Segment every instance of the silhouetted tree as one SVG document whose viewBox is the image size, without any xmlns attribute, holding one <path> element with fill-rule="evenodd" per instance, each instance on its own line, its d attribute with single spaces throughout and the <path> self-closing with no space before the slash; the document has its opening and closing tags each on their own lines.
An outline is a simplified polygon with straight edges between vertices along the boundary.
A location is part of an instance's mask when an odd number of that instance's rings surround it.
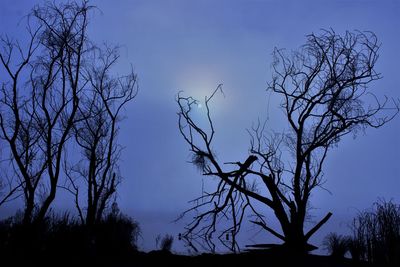
<svg viewBox="0 0 400 267">
<path fill-rule="evenodd" d="M 80 97 L 86 82 L 82 79 L 82 62 L 85 54 L 90 45 L 87 39 L 88 12 L 91 7 L 84 1 L 80 4 L 72 2 L 58 5 L 51 3 L 34 8 L 28 20 L 27 27 L 30 39 L 25 48 L 18 42 L 5 37 L 1 39 L 2 45 L 0 55 L 0 61 L 8 80 L 3 80 L 0 98 L 1 102 L 0 119 L 1 138 L 7 142 L 11 155 L 11 161 L 14 171 L 22 186 L 25 203 L 24 222 L 28 223 L 33 220 L 39 222 L 44 219 L 48 210 L 56 195 L 57 188 L 62 170 L 62 160 L 78 109 Z"/>
<path fill-rule="evenodd" d="M 265 128 L 265 124 L 259 123 L 249 131 L 251 138 L 250 155 L 242 162 L 229 163 L 230 168 L 222 164 L 212 149 L 215 130 L 210 111 L 210 103 L 221 85 L 210 96 L 205 98 L 206 118 L 207 127 L 196 121 L 192 115 L 193 107 L 199 102 L 195 99 L 178 95 L 177 100 L 179 107 L 179 129 L 184 139 L 188 143 L 193 154 L 193 163 L 201 169 L 204 175 L 220 178 L 215 192 L 208 192 L 196 200 L 193 208 L 187 211 L 183 215 L 190 211 L 199 211 L 183 236 L 191 238 L 202 237 L 213 248 L 212 236 L 216 231 L 216 223 L 225 217 L 230 223 L 230 227 L 224 229 L 219 235 L 220 240 L 232 250 L 237 249 L 235 236 L 239 231 L 247 208 L 256 218 L 253 222 L 284 242 L 285 247 L 298 252 L 305 252 L 314 248 L 306 243 L 310 238 L 333 215 L 329 213 L 313 226 L 305 231 L 305 222 L 311 193 L 323 183 L 323 164 L 330 149 L 338 144 L 341 138 L 350 133 L 355 134 L 369 127 L 378 128 L 392 119 L 398 112 L 397 102 L 391 115 L 382 115 L 387 103 L 387 97 L 382 101 L 378 100 L 368 87 L 370 82 L 380 79 L 380 74 L 376 72 L 375 65 L 378 58 L 379 45 L 376 36 L 369 32 L 347 32 L 343 35 L 338 35 L 332 29 L 318 34 L 308 34 L 306 44 L 298 51 L 288 55 L 282 50 L 275 49 L 273 54 L 272 79 L 267 90 L 282 98 L 281 107 L 289 125 L 289 130 L 283 134 L 269 135 Z M 280 224 L 280 232 L 269 227 L 262 216 L 253 205 L 254 200 L 272 209 Z M 211 209 L 203 210 L 211 205 Z"/>
<path fill-rule="evenodd" d="M 381 266 L 398 266 L 400 262 L 400 206 L 392 202 L 381 201 L 375 203 L 372 210 L 359 213 L 353 221 L 352 229 L 353 233 L 352 243 L 357 245 L 353 251 L 352 255 L 355 260 L 361 259 Z"/>
<path fill-rule="evenodd" d="M 136 75 L 131 71 L 128 75 L 119 77 L 112 77 L 111 70 L 119 58 L 118 48 L 105 47 L 104 49 L 94 48 L 92 52 L 92 56 L 85 67 L 85 78 L 88 83 L 87 89 L 81 99 L 78 114 L 78 120 L 73 126 L 75 140 L 81 150 L 82 157 L 77 164 L 71 165 L 66 164 L 66 173 L 69 180 L 68 190 L 74 194 L 76 206 L 82 222 L 91 225 L 101 220 L 105 209 L 115 192 L 121 178 L 119 173 L 118 164 L 121 148 L 117 143 L 118 125 L 121 119 L 120 113 L 123 107 L 137 95 Z M 81 208 L 79 187 L 83 183 L 85 187 L 83 193 L 87 197 L 85 209 Z"/>
</svg>

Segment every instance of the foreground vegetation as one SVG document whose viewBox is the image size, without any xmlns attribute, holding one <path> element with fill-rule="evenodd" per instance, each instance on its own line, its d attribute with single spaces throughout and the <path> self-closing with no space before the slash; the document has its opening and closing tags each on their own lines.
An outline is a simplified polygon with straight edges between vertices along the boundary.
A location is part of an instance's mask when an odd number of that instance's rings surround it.
<svg viewBox="0 0 400 267">
<path fill-rule="evenodd" d="M 137 251 L 136 242 L 140 232 L 139 224 L 132 219 L 122 214 L 117 211 L 113 211 L 106 215 L 101 221 L 94 225 L 81 224 L 79 221 L 72 218 L 67 214 L 60 216 L 53 215 L 49 216 L 40 224 L 24 224 L 22 217 L 17 215 L 0 222 L 0 255 L 2 255 L 2 259 L 10 262 L 22 264 L 44 264 L 69 262 L 75 264 L 83 260 L 92 261 L 114 260 L 119 258 L 123 258 Z"/>
<path fill-rule="evenodd" d="M 348 253 L 355 262 L 366 261 L 381 266 L 400 266 L 400 206 L 392 202 L 381 201 L 374 204 L 372 209 L 359 213 L 354 219 L 351 226 L 353 232 L 351 236 L 343 236 L 333 233 L 327 236 L 325 240 L 325 246 L 332 256 L 336 258 L 343 258 Z"/>
<path fill-rule="evenodd" d="M 153 266 L 161 261 L 166 266 L 241 266 L 263 262 L 269 266 L 399 266 L 400 260 L 400 205 L 382 201 L 374 204 L 372 209 L 358 214 L 353 220 L 351 236 L 343 236 L 333 233 L 327 236 L 324 243 L 325 248 L 330 255 L 326 256 L 299 253 L 284 246 L 277 246 L 267 250 L 263 249 L 230 254 L 217 254 L 207 253 L 196 255 L 178 255 L 171 253 L 173 236 L 167 235 L 163 238 L 158 238 L 159 250 L 148 252 L 140 252 L 137 243 L 140 232 L 139 224 L 131 218 L 121 213 L 116 206 L 99 222 L 93 225 L 84 224 L 68 215 L 58 216 L 53 214 L 47 217 L 41 225 L 29 224 L 24 224 L 22 215 L 17 215 L 0 222 L 0 254 L 2 259 L 15 265 L 26 264 L 33 266 L 54 265 L 70 265 L 131 266 Z"/>
</svg>

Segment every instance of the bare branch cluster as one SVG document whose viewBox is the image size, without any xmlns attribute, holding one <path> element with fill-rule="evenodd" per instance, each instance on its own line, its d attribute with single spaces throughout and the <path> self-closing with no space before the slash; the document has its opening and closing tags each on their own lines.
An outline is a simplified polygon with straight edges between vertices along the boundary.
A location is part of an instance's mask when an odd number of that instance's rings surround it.
<svg viewBox="0 0 400 267">
<path fill-rule="evenodd" d="M 121 149 L 116 141 L 121 113 L 124 106 L 137 95 L 137 79 L 132 69 L 126 76 L 116 77 L 112 76 L 112 69 L 119 57 L 118 47 L 97 47 L 89 41 L 87 30 L 89 19 L 89 13 L 92 8 L 87 1 L 62 4 L 49 3 L 34 8 L 28 19 L 27 27 L 29 38 L 26 47 L 8 37 L 2 37 L 0 41 L 0 66 L 5 75 L 0 88 L 0 137 L 7 145 L 10 155 L 9 161 L 12 167 L 9 190 L 4 194 L 1 204 L 22 193 L 25 202 L 24 223 L 40 222 L 44 219 L 55 197 L 58 188 L 62 187 L 75 194 L 76 206 L 83 221 L 83 214 L 79 199 L 79 187 L 86 183 L 87 193 L 87 221 L 91 223 L 99 220 L 121 179 L 117 163 Z M 70 156 L 75 154 L 74 142 L 82 152 L 82 160 L 78 163 L 73 163 Z M 67 177 L 66 182 L 62 185 L 63 174 Z"/>
<path fill-rule="evenodd" d="M 211 237 L 215 231 L 220 217 L 229 218 L 233 225 L 222 231 L 222 235 L 230 233 L 230 249 L 238 249 L 235 240 L 247 208 L 257 217 L 253 222 L 283 241 L 288 248 L 300 251 L 306 251 L 314 248 L 306 242 L 332 216 L 330 212 L 306 232 L 304 230 L 310 196 L 313 190 L 323 184 L 323 164 L 331 147 L 338 144 L 341 138 L 350 133 L 354 134 L 369 127 L 378 128 L 390 121 L 400 111 L 396 100 L 390 108 L 394 112 L 388 113 L 388 97 L 381 101 L 370 91 L 368 85 L 373 81 L 380 79 L 380 74 L 375 71 L 375 65 L 378 58 L 379 44 L 375 35 L 370 32 L 347 32 L 343 35 L 336 34 L 333 30 L 327 30 L 318 35 L 312 34 L 308 35 L 306 44 L 297 51 L 288 56 L 283 50 L 275 49 L 273 56 L 274 60 L 272 65 L 273 75 L 268 90 L 281 97 L 282 101 L 281 105 L 290 128 L 286 133 L 269 135 L 265 123 L 258 122 L 250 131 L 250 154 L 243 163 L 237 162 L 229 166 L 237 166 L 232 170 L 226 170 L 216 158 L 211 148 L 215 130 L 210 114 L 209 103 L 221 86 L 216 89 L 210 97 L 205 99 L 209 131 L 193 120 L 193 106 L 197 103 L 195 99 L 178 95 L 177 101 L 179 106 L 179 128 L 184 140 L 188 143 L 193 154 L 193 163 L 201 169 L 204 175 L 218 177 L 220 181 L 215 191 L 204 195 L 194 203 L 194 207 L 186 212 L 196 211 L 205 206 L 212 206 L 209 210 L 200 212 L 189 225 L 184 236 L 189 237 L 202 236 L 207 242 L 212 244 Z M 269 227 L 261 214 L 257 213 L 252 205 L 252 201 L 259 202 L 272 209 L 281 226 L 281 233 Z M 255 178 L 257 185 L 262 184 L 262 188 L 252 185 Z M 283 155 L 282 148 L 291 153 Z"/>
<path fill-rule="evenodd" d="M 68 179 L 68 190 L 74 194 L 76 206 L 82 222 L 90 225 L 100 221 L 106 208 L 115 192 L 118 185 L 121 181 L 118 164 L 120 154 L 122 149 L 116 142 L 118 131 L 118 123 L 121 119 L 120 113 L 122 108 L 135 97 L 138 91 L 137 84 L 137 76 L 131 71 L 127 76 L 115 77 L 111 76 L 111 68 L 117 61 L 119 57 L 118 47 L 106 47 L 102 49 L 93 47 L 91 59 L 85 67 L 84 75 L 88 85 L 81 100 L 77 118 L 74 124 L 74 139 L 82 151 L 82 159 L 73 165 L 65 163 L 65 168 Z M 79 182 L 83 180 L 87 190 L 86 213 L 82 209 L 80 203 Z"/>
</svg>

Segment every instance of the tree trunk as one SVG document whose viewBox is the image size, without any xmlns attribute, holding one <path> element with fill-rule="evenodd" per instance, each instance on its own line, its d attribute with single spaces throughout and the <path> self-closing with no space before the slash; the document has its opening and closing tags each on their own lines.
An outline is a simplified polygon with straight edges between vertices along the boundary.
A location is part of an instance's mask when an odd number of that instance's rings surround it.
<svg viewBox="0 0 400 267">
<path fill-rule="evenodd" d="M 286 241 L 284 245 L 287 249 L 294 253 L 300 254 L 304 254 L 308 253 L 309 249 L 308 248 L 307 240 L 306 240 L 302 229 L 300 229 L 295 225 L 291 225 L 292 229 L 290 229 L 290 234 L 286 236 Z"/>
<path fill-rule="evenodd" d="M 30 193 L 28 193 L 28 197 L 26 199 L 23 221 L 23 224 L 26 225 L 31 223 L 33 215 L 34 207 L 34 194 Z"/>
<path fill-rule="evenodd" d="M 95 218 L 96 210 L 94 205 L 92 204 L 94 203 L 88 203 L 86 218 L 86 224 L 89 225 L 89 226 L 94 224 L 95 222 Z"/>
</svg>

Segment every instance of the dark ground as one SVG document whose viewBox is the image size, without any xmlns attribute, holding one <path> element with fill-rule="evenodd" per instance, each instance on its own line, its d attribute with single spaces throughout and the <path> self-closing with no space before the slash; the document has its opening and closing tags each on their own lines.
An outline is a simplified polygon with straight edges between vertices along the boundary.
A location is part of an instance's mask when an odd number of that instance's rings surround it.
<svg viewBox="0 0 400 267">
<path fill-rule="evenodd" d="M 342 259 L 338 260 L 331 257 L 314 255 L 298 256 L 288 255 L 276 253 L 260 252 L 256 252 L 237 254 L 227 254 L 223 255 L 209 254 L 203 254 L 199 256 L 182 256 L 162 253 L 158 252 L 154 252 L 143 255 L 143 261 L 133 266 L 149 266 L 160 265 L 160 263 L 164 266 L 243 266 L 307 266 L 311 267 L 324 266 L 329 267 L 360 266 L 371 266 L 366 264 L 356 264 L 348 259 Z"/>
<path fill-rule="evenodd" d="M 13 256 L 14 260 L 5 262 L 0 262 L 0 266 L 95 266 L 125 267 L 166 266 L 186 266 L 191 267 L 202 266 L 206 267 L 215 266 L 227 266 L 231 267 L 236 266 L 275 266 L 284 267 L 288 266 L 329 267 L 345 267 L 349 266 L 370 267 L 371 265 L 364 263 L 355 263 L 349 259 L 337 259 L 327 256 L 312 255 L 300 256 L 295 256 L 283 253 L 269 252 L 253 252 L 237 254 L 205 254 L 194 256 L 176 255 L 168 252 L 158 251 L 153 251 L 148 253 L 140 252 L 133 252 L 128 256 L 123 257 L 115 255 L 100 255 L 94 258 L 88 258 L 84 259 L 70 255 L 62 255 L 62 253 L 56 253 L 59 255 L 43 255 L 39 258 L 33 259 L 25 259 L 23 255 Z"/>
</svg>

